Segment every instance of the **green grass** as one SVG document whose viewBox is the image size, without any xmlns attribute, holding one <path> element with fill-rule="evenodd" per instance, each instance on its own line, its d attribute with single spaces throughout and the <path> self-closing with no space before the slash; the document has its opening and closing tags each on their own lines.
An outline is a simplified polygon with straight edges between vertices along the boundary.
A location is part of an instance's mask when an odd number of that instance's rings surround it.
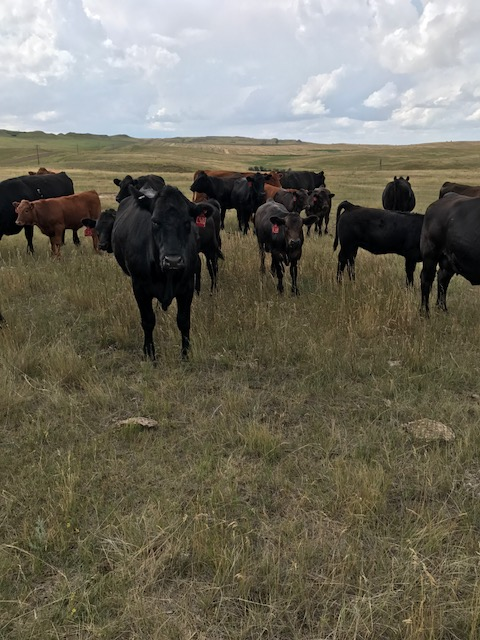
<svg viewBox="0 0 480 640">
<path fill-rule="evenodd" d="M 203 290 L 192 306 L 192 357 L 182 363 L 174 308 L 156 311 L 157 367 L 141 359 L 142 333 L 131 287 L 112 256 L 94 255 L 89 238 L 76 250 L 69 234 L 59 262 L 50 259 L 48 240 L 35 230 L 35 256 L 27 255 L 23 233 L 0 242 L 0 308 L 8 323 L 0 331 L 1 502 L 0 517 L 0 637 L 7 639 L 260 639 L 477 639 L 480 610 L 478 547 L 480 485 L 479 291 L 460 278 L 452 280 L 448 314 L 433 312 L 430 321 L 419 316 L 418 268 L 415 291 L 405 291 L 402 259 L 359 252 L 356 283 L 335 283 L 336 260 L 331 237 L 307 238 L 299 271 L 300 297 L 278 296 L 272 277 L 261 278 L 255 238 L 237 235 L 234 212 L 228 212 L 217 294 L 209 296 L 205 269 Z M 275 160 L 278 146 L 220 140 L 180 141 L 23 134 L 14 138 L 0 135 L 0 178 L 18 175 L 38 165 L 28 155 L 40 141 L 46 153 L 39 164 L 71 174 L 77 190 L 97 188 L 106 207 L 114 204 L 113 176 L 155 171 L 187 192 L 195 167 L 243 167 Z M 435 198 L 444 179 L 476 184 L 478 148 L 474 143 L 379 148 L 281 143 L 277 155 L 291 168 L 323 169 L 336 206 L 343 199 L 379 206 L 384 183 L 408 170 L 421 212 Z M 457 436 L 453 442 L 426 445 L 413 441 L 401 425 L 424 416 L 451 425 Z M 157 419 L 155 430 L 117 423 L 133 415 Z"/>
</svg>

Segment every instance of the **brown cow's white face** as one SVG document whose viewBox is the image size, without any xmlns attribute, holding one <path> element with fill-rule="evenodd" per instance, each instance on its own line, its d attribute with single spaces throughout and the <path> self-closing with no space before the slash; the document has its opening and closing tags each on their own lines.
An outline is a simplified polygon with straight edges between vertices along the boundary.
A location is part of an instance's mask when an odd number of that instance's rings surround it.
<svg viewBox="0 0 480 640">
<path fill-rule="evenodd" d="M 15 202 L 13 203 L 17 217 L 16 221 L 15 221 L 17 225 L 30 225 L 34 224 L 34 215 L 33 217 L 34 208 L 33 204 L 27 200 L 23 200 L 20 202 Z"/>
</svg>

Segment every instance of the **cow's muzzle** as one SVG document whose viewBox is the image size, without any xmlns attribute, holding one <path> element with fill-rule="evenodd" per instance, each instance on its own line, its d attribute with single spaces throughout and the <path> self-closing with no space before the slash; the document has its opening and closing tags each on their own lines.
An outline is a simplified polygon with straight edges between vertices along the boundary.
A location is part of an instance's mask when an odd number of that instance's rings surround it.
<svg viewBox="0 0 480 640">
<path fill-rule="evenodd" d="M 288 245 L 289 249 L 293 250 L 296 249 L 300 248 L 302 243 L 300 239 L 291 239 L 293 240 L 289 240 Z"/>
<path fill-rule="evenodd" d="M 165 256 L 161 262 L 161 267 L 163 271 L 172 270 L 182 270 L 185 266 L 185 261 L 183 257 L 175 255 L 171 255 L 169 256 Z"/>
</svg>

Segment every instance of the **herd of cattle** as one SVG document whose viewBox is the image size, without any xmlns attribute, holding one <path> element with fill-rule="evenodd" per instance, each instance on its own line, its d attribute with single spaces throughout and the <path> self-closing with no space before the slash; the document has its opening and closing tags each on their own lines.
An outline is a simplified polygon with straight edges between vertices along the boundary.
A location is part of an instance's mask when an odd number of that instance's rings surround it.
<svg viewBox="0 0 480 640">
<path fill-rule="evenodd" d="M 194 195 L 191 201 L 177 188 L 166 184 L 163 178 L 152 174 L 135 178 L 129 175 L 116 180 L 118 208 L 102 211 L 97 191 L 74 192 L 72 180 L 64 172 L 56 173 L 41 169 L 35 173 L 0 181 L 0 237 L 17 233 L 24 227 L 28 251 L 33 252 L 33 229 L 35 225 L 50 238 L 52 255 L 58 258 L 66 229 L 72 230 L 74 243 L 79 243 L 78 231 L 83 225 L 92 237 L 94 249 L 113 253 L 122 270 L 130 277 L 144 332 L 144 355 L 155 360 L 153 298 L 157 299 L 165 311 L 177 299 L 177 325 L 181 334 L 182 356 L 186 357 L 189 349 L 190 313 L 194 292 L 200 293 L 201 266 L 200 253 L 204 254 L 210 278 L 211 294 L 217 286 L 218 260 L 223 259 L 221 237 L 227 209 L 236 209 L 239 231 L 247 235 L 252 221 L 259 249 L 261 271 L 265 273 L 265 253 L 271 253 L 271 272 L 277 279 L 277 290 L 283 292 L 284 267 L 289 266 L 292 293 L 298 294 L 297 275 L 304 239 L 304 226 L 309 234 L 313 224 L 318 234 L 327 233 L 333 195 L 326 186 L 324 172 L 292 171 L 263 173 L 259 172 L 197 171 L 190 188 Z M 423 262 L 421 277 L 421 308 L 428 316 L 430 293 L 435 276 L 438 284 L 437 305 L 446 311 L 446 290 L 453 275 L 460 274 L 473 284 L 480 284 L 480 227 L 479 223 L 480 188 L 448 182 L 442 185 L 438 199 L 429 206 L 424 215 L 412 212 L 415 207 L 415 196 L 408 177 L 396 177 L 385 186 L 382 197 L 383 209 L 364 207 L 343 200 L 337 207 L 334 249 L 339 246 L 337 280 L 341 281 L 345 267 L 350 278 L 355 279 L 355 260 L 359 248 L 378 254 L 394 253 L 405 257 L 406 285 L 412 285 L 416 263 Z"/>
</svg>

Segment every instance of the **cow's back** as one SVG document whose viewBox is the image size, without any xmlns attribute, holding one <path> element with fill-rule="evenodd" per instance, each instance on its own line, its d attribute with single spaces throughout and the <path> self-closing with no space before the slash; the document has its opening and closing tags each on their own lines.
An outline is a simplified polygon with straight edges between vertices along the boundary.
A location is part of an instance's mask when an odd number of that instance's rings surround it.
<svg viewBox="0 0 480 640">
<path fill-rule="evenodd" d="M 66 173 L 62 172 L 58 174 L 32 175 L 28 175 L 7 179 L 0 182 L 0 234 L 11 235 L 17 233 L 21 229 L 15 224 L 16 216 L 13 202 L 19 202 L 23 199 L 33 201 L 42 198 L 50 198 L 73 194 L 73 182 Z"/>
</svg>

